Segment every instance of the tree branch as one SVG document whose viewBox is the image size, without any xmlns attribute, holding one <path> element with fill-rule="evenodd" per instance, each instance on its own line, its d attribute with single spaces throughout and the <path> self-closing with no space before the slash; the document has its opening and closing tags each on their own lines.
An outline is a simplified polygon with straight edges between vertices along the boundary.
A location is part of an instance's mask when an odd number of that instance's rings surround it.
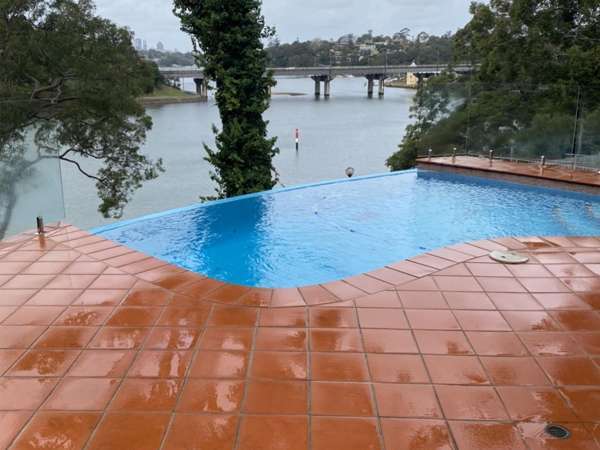
<svg viewBox="0 0 600 450">
<path fill-rule="evenodd" d="M 81 173 L 85 176 L 91 179 L 93 179 L 104 184 L 104 181 L 100 178 L 96 176 L 92 175 L 88 173 L 82 168 L 78 162 L 62 156 L 59 156 L 59 159 L 73 164 L 76 166 L 80 173 Z"/>
<path fill-rule="evenodd" d="M 58 156 L 59 159 L 63 159 L 66 155 L 73 151 L 73 148 L 71 148 L 67 150 Z"/>
</svg>

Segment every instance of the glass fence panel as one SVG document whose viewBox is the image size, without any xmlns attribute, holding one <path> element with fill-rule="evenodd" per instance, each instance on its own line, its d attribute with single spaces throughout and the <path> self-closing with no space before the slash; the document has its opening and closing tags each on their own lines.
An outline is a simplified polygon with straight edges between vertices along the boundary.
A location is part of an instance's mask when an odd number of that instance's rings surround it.
<svg viewBox="0 0 600 450">
<path fill-rule="evenodd" d="M 480 84 L 475 82 L 470 84 L 469 113 L 469 152 L 487 157 L 492 149 L 494 157 L 532 161 L 539 161 L 543 155 L 547 161 L 562 161 L 573 153 L 573 136 L 576 119 L 578 99 L 576 85 L 550 85 Z"/>
<path fill-rule="evenodd" d="M 37 216 L 42 217 L 46 224 L 62 220 L 65 216 L 60 162 L 55 154 L 41 149 L 35 144 L 35 130 L 31 128 L 27 129 L 21 133 L 12 132 L 8 125 L 11 121 L 9 116 L 19 108 L 19 102 L 11 99 L 0 99 L 0 240 L 23 231 L 35 228 Z"/>
<path fill-rule="evenodd" d="M 427 155 L 431 149 L 432 156 L 456 154 L 464 154 L 468 151 L 469 141 L 469 86 L 463 83 L 450 83 L 433 78 L 422 85 L 416 95 L 412 109 L 412 127 L 417 139 L 416 145 L 419 155 Z M 408 128 L 407 134 L 411 132 Z"/>
<path fill-rule="evenodd" d="M 588 85 L 581 88 L 580 102 L 578 114 L 578 122 L 576 132 L 574 139 L 576 166 L 585 168 L 600 169 L 600 91 L 599 93 L 600 85 Z"/>
</svg>

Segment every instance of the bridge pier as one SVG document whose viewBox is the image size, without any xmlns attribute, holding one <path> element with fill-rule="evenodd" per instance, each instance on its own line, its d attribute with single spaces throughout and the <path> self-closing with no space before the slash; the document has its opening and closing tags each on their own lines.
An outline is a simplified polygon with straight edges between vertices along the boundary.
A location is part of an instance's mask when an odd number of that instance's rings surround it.
<svg viewBox="0 0 600 450">
<path fill-rule="evenodd" d="M 331 80 L 328 76 L 324 81 L 324 98 L 327 99 L 330 97 L 331 84 Z"/>
<path fill-rule="evenodd" d="M 327 75 L 316 75 L 311 77 L 315 84 L 315 98 L 320 98 L 321 92 L 321 81 L 324 85 L 324 97 L 329 99 L 331 92 L 331 82 L 334 77 Z"/>
<path fill-rule="evenodd" d="M 194 78 L 194 82 L 196 86 L 196 93 L 200 96 L 202 100 L 207 101 L 208 99 L 208 80 L 204 78 Z"/>
<path fill-rule="evenodd" d="M 373 97 L 374 83 L 374 78 L 371 76 L 367 76 L 367 82 L 368 80 L 367 87 L 367 92 L 368 98 L 372 98 Z"/>
<path fill-rule="evenodd" d="M 375 73 L 373 74 L 364 75 L 367 79 L 367 92 L 368 98 L 373 98 L 375 80 L 379 81 L 378 82 L 378 94 L 379 98 L 383 98 L 385 90 L 385 83 L 386 75 L 382 73 Z"/>
</svg>

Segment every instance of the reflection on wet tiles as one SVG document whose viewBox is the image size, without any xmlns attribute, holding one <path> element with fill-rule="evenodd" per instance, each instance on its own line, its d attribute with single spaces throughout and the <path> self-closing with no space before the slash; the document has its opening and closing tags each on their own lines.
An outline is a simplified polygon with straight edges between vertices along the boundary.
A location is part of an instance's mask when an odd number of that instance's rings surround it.
<svg viewBox="0 0 600 450">
<path fill-rule="evenodd" d="M 8 376 L 21 376 L 34 377 L 39 376 L 43 377 L 48 376 L 54 377 L 63 375 L 68 369 L 78 355 L 78 351 L 52 350 L 31 350 L 24 355 L 7 373 Z"/>
<path fill-rule="evenodd" d="M 516 427 L 509 423 L 461 422 L 450 422 L 450 427 L 460 449 L 470 450 L 481 449 L 498 449 L 527 450 Z"/>
<path fill-rule="evenodd" d="M 220 329 L 210 328 L 205 330 L 200 343 L 200 348 L 212 350 L 250 350 L 252 339 L 253 331 L 251 328 L 243 329 Z"/>
<path fill-rule="evenodd" d="M 123 383 L 115 398 L 110 405 L 110 409 L 116 411 L 170 411 L 174 408 L 180 389 L 180 381 L 176 380 L 166 380 L 140 379 L 128 378 Z"/>
<path fill-rule="evenodd" d="M 135 349 L 140 346 L 148 332 L 148 329 L 138 328 L 104 328 L 99 331 L 90 344 L 90 348 L 123 349 Z"/>
<path fill-rule="evenodd" d="M 382 419 L 382 425 L 386 448 L 394 449 L 423 450 L 450 450 L 453 448 L 447 426 L 443 421 L 437 420 L 407 419 Z"/>
<path fill-rule="evenodd" d="M 240 381 L 210 380 L 203 380 L 191 379 L 186 386 L 181 399 L 176 410 L 183 412 L 224 413 L 230 413 L 239 410 L 241 403 L 244 390 L 244 383 Z"/>
<path fill-rule="evenodd" d="M 222 351 L 200 351 L 197 355 L 190 374 L 191 377 L 210 378 L 244 378 L 248 362 L 248 355 L 244 352 Z"/>
<path fill-rule="evenodd" d="M 130 369 L 128 375 L 132 377 L 148 377 L 169 378 L 176 377 L 180 378 L 185 375 L 191 356 L 191 352 L 155 351 L 143 351 L 138 357 Z"/>
<path fill-rule="evenodd" d="M 8 378 L 4 377 L 0 379 L 0 410 L 33 410 L 37 408 L 55 386 L 58 381 L 52 378 Z"/>
<path fill-rule="evenodd" d="M 16 441 L 13 448 L 18 449 L 75 449 L 82 448 L 99 420 L 101 414 L 85 413 L 70 414 L 62 413 L 38 413 L 33 419 L 24 432 Z"/>
<path fill-rule="evenodd" d="M 187 350 L 192 348 L 195 344 L 199 335 L 199 331 L 195 329 L 181 328 L 161 328 L 163 327 L 153 329 L 145 345 L 146 348 L 153 349 Z"/>
<path fill-rule="evenodd" d="M 120 377 L 124 375 L 135 355 L 133 351 L 111 350 L 84 350 L 73 365 L 68 374 L 70 376 L 84 377 L 88 376 L 91 377 L 95 376 L 102 377 Z"/>
<path fill-rule="evenodd" d="M 101 325 L 104 320 L 111 313 L 111 308 L 70 308 L 62 314 L 58 319 L 56 323 L 57 325 L 72 326 L 84 326 Z"/>
</svg>

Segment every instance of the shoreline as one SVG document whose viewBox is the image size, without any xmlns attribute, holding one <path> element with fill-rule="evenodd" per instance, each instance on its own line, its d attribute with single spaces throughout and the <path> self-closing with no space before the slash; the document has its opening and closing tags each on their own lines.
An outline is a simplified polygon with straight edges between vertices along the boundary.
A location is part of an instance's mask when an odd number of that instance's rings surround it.
<svg viewBox="0 0 600 450">
<path fill-rule="evenodd" d="M 157 86 L 151 94 L 139 97 L 138 100 L 143 106 L 155 106 L 182 103 L 193 103 L 206 101 L 206 99 L 195 93 L 184 91 L 177 87 L 166 85 Z"/>
<path fill-rule="evenodd" d="M 291 92 L 275 92 L 271 93 L 271 96 L 289 96 L 293 97 L 298 96 L 304 96 L 308 95 L 307 93 Z"/>
<path fill-rule="evenodd" d="M 141 97 L 137 100 L 144 106 L 158 106 L 170 104 L 189 103 L 195 103 L 206 102 L 206 100 L 200 96 L 194 95 L 182 97 Z"/>
<path fill-rule="evenodd" d="M 417 86 L 410 86 L 404 83 L 392 82 L 388 83 L 386 83 L 385 86 L 387 88 L 405 89 L 416 90 L 417 88 Z"/>
<path fill-rule="evenodd" d="M 207 102 L 207 99 L 197 95 L 190 94 L 188 95 L 179 97 L 175 96 L 144 97 L 138 98 L 138 101 L 145 106 L 159 106 L 171 104 L 177 104 L 198 103 Z M 287 96 L 291 97 L 304 96 L 309 95 L 305 93 L 291 92 L 278 92 L 270 94 L 273 96 Z"/>
</svg>

